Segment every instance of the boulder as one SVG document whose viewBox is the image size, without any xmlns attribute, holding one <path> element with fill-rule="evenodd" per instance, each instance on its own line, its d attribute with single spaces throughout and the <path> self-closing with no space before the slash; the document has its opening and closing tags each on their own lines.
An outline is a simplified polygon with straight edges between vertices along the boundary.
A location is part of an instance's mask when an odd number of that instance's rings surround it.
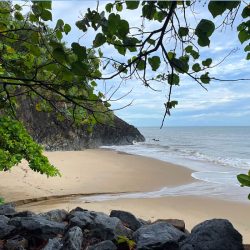
<svg viewBox="0 0 250 250">
<path fill-rule="evenodd" d="M 103 241 L 97 244 L 90 246 L 87 247 L 86 250 L 116 250 L 117 248 L 115 244 L 111 241 L 109 240 L 105 240 L 107 241 Z"/>
<path fill-rule="evenodd" d="M 10 216 L 16 213 L 16 212 L 15 208 L 13 204 L 2 204 L 4 205 L 0 205 L 0 215 Z"/>
<path fill-rule="evenodd" d="M 38 215 L 48 220 L 56 222 L 61 222 L 65 221 L 68 215 L 68 214 L 65 210 L 58 209 L 54 210 L 44 213 Z"/>
<path fill-rule="evenodd" d="M 30 211 L 20 211 L 22 212 L 18 212 L 12 215 L 11 217 L 29 217 L 36 216 L 36 214 Z"/>
<path fill-rule="evenodd" d="M 109 217 L 109 216 L 105 214 L 100 212 L 82 211 L 82 212 L 77 211 L 72 213 L 71 213 L 69 217 L 69 227 L 75 226 L 79 226 L 82 230 L 87 229 L 91 231 L 92 237 L 94 237 L 98 238 L 102 240 L 112 240 L 118 236 L 121 235 L 127 236 L 131 236 L 131 230 L 125 227 L 119 219 L 114 217 Z"/>
<path fill-rule="evenodd" d="M 44 250 L 61 250 L 63 246 L 63 245 L 60 238 L 52 238 L 54 239 L 49 239 L 48 243 L 46 245 L 43 249 Z"/>
<path fill-rule="evenodd" d="M 196 226 L 191 230 L 191 234 L 181 243 L 180 248 L 182 250 L 205 250 L 203 249 L 210 250 L 243 250 L 242 238 L 241 234 L 237 231 L 229 221 L 224 219 L 211 219 L 213 220 L 208 220 L 201 223 Z"/>
<path fill-rule="evenodd" d="M 160 220 L 156 220 L 156 221 L 152 223 L 163 222 L 165 222 L 170 224 L 172 225 L 183 232 L 185 232 L 185 222 L 183 220 L 175 219 L 158 219 Z"/>
<path fill-rule="evenodd" d="M 42 239 L 47 239 L 52 238 L 58 235 L 59 234 L 64 234 L 65 224 L 51 221 L 45 219 L 39 216 L 33 216 L 31 217 L 15 217 L 11 219 L 8 223 L 10 225 L 16 227 L 16 231 L 20 234 L 28 234 L 30 238 L 31 237 L 34 237 Z"/>
<path fill-rule="evenodd" d="M 15 229 L 15 227 L 11 225 L 8 225 L 8 218 L 4 217 L 6 216 L 1 216 L 0 221 L 0 240 L 6 238 L 4 237 L 8 237 L 11 233 L 13 233 Z"/>
<path fill-rule="evenodd" d="M 83 234 L 81 228 L 80 228 L 77 226 L 70 228 L 68 232 L 66 234 L 64 240 L 63 249 L 66 250 L 81 250 L 83 243 Z"/>
<path fill-rule="evenodd" d="M 12 238 L 7 240 L 5 245 L 5 249 L 8 250 L 24 250 L 28 248 L 28 240 L 23 237 L 19 235 L 16 236 Z"/>
<path fill-rule="evenodd" d="M 152 224 L 143 226 L 136 231 L 133 235 L 134 240 L 137 244 L 136 249 L 139 250 L 162 250 L 166 249 L 171 250 L 179 250 L 179 242 L 185 238 L 186 236 L 185 234 L 170 224 L 165 222 L 159 222 Z"/>
<path fill-rule="evenodd" d="M 124 225 L 134 231 L 135 231 L 141 227 L 142 225 L 142 223 L 131 213 L 124 211 L 116 210 L 112 210 L 110 214 L 110 217 L 115 217 L 120 219 Z"/>
<path fill-rule="evenodd" d="M 1 221 L 7 224 L 10 219 L 7 217 L 3 215 L 0 215 L 0 221 Z"/>
</svg>

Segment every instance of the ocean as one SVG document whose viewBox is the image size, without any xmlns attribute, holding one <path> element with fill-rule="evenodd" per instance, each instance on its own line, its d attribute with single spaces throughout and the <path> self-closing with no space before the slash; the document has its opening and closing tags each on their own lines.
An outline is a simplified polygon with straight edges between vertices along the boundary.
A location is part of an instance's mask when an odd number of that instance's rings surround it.
<svg viewBox="0 0 250 250">
<path fill-rule="evenodd" d="M 174 187 L 164 187 L 161 189 L 146 193 L 124 194 L 121 198 L 157 197 L 168 196 L 196 195 L 200 196 L 213 197 L 226 200 L 232 200 L 240 202 L 249 202 L 247 196 L 250 192 L 250 188 L 245 187 L 241 187 L 237 180 L 236 175 L 240 173 L 247 173 L 250 168 L 250 127 L 165 127 L 163 128 L 139 128 L 140 132 L 145 136 L 146 141 L 141 143 L 134 143 L 134 145 L 118 146 L 107 146 L 103 147 L 132 154 L 145 156 L 180 165 L 182 167 L 188 168 L 194 171 L 192 175 L 197 181 L 185 185 Z M 114 198 L 106 196 L 101 199 L 109 199 Z"/>
</svg>

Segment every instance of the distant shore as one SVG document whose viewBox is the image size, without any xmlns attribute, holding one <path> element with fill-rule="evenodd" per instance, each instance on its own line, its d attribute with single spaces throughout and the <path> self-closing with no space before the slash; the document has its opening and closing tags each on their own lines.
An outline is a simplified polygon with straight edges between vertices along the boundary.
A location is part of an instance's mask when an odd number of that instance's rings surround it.
<svg viewBox="0 0 250 250">
<path fill-rule="evenodd" d="M 183 219 L 189 228 L 205 219 L 218 218 L 224 218 L 229 219 L 242 235 L 245 243 L 250 243 L 250 222 L 248 219 L 250 208 L 250 202 L 245 204 L 223 201 L 201 197 L 182 196 L 176 197 L 167 197 L 151 199 L 120 199 L 111 201 L 97 202 L 87 202 L 84 198 L 79 200 L 79 197 L 70 197 L 71 194 L 87 194 L 131 192 L 146 192 L 158 190 L 163 187 L 173 187 L 197 181 L 191 177 L 192 171 L 183 167 L 176 165 L 149 158 L 121 153 L 109 150 L 96 149 L 92 150 L 60 152 L 47 152 L 46 154 L 50 160 L 62 172 L 62 177 L 48 178 L 33 172 L 28 168 L 25 162 L 16 167 L 10 172 L 1 172 L 0 177 L 0 196 L 4 197 L 6 202 L 25 200 L 42 197 L 61 196 L 65 198 L 47 200 L 34 203 L 30 203 L 18 206 L 17 210 L 29 210 L 39 212 L 50 210 L 56 208 L 63 208 L 67 210 L 77 206 L 80 206 L 88 209 L 107 212 L 113 209 L 123 209 L 132 212 L 143 219 L 174 218 Z"/>
</svg>

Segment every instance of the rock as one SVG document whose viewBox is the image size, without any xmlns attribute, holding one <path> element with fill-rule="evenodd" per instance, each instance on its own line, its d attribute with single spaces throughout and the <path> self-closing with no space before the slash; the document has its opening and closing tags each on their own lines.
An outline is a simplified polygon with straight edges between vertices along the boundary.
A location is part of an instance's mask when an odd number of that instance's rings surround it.
<svg viewBox="0 0 250 250">
<path fill-rule="evenodd" d="M 170 224 L 172 225 L 183 232 L 185 232 L 185 222 L 183 220 L 175 219 L 158 219 L 160 220 L 156 220 L 156 221 L 152 223 L 163 222 L 165 222 Z"/>
<path fill-rule="evenodd" d="M 10 219 L 7 217 L 3 215 L 0 215 L 0 221 L 1 221 L 7 224 Z"/>
<path fill-rule="evenodd" d="M 185 234 L 170 224 L 163 222 L 159 222 L 152 224 L 143 226 L 136 231 L 133 235 L 133 237 L 137 244 L 136 249 L 139 250 L 162 250 L 166 249 L 171 250 L 179 250 L 179 242 L 185 238 Z"/>
<path fill-rule="evenodd" d="M 54 210 L 44 213 L 38 215 L 48 220 L 56 222 L 61 222 L 65 221 L 68 215 L 68 213 L 64 210 L 62 210 L 58 209 Z"/>
<path fill-rule="evenodd" d="M 66 250 L 81 250 L 83 242 L 83 234 L 81 228 L 80 228 L 77 226 L 70 228 L 68 232 L 67 232 L 65 236 L 64 241 L 63 249 Z"/>
<path fill-rule="evenodd" d="M 59 234 L 63 234 L 65 228 L 65 224 L 61 223 L 50 221 L 38 216 L 35 216 L 31 217 L 16 217 L 11 219 L 8 223 L 9 225 L 14 226 L 15 226 L 17 231 L 22 234 L 27 234 L 31 237 L 34 237 L 43 239 L 47 239 L 52 238 L 58 235 Z"/>
<path fill-rule="evenodd" d="M 36 216 L 36 214 L 30 211 L 21 211 L 23 212 L 18 212 L 12 215 L 11 217 L 29 217 Z"/>
<path fill-rule="evenodd" d="M 112 210 L 110 214 L 110 217 L 115 217 L 120 219 L 124 225 L 134 231 L 135 231 L 141 227 L 142 225 L 140 221 L 132 214 L 128 212 L 124 211 L 116 210 Z"/>
<path fill-rule="evenodd" d="M 6 238 L 4 237 L 8 237 L 13 231 L 14 233 L 15 228 L 14 226 L 8 225 L 8 218 L 5 216 L 1 216 L 0 221 L 0 240 Z"/>
<path fill-rule="evenodd" d="M 23 237 L 19 235 L 16 236 L 12 238 L 7 240 L 5 245 L 5 249 L 8 250 L 26 250 L 24 249 L 28 248 L 28 240 Z"/>
<path fill-rule="evenodd" d="M 133 140 L 138 142 L 146 140 L 145 139 L 138 129 L 115 116 L 112 124 L 103 125 L 98 123 L 94 126 L 92 134 L 88 132 L 88 125 L 83 125 L 79 126 L 72 124 L 72 121 L 65 119 L 63 122 L 59 122 L 57 117 L 56 112 L 36 112 L 36 102 L 25 99 L 17 98 L 18 106 L 19 107 L 16 114 L 18 119 L 22 121 L 27 130 L 34 140 L 41 144 L 45 145 L 46 149 L 53 150 L 79 150 L 87 148 L 95 148 L 102 145 L 118 145 L 133 144 Z"/>
<path fill-rule="evenodd" d="M 203 249 L 210 250 L 244 250 L 242 243 L 242 237 L 240 233 L 236 230 L 234 228 L 231 223 L 227 220 L 223 219 L 211 219 L 213 220 L 208 220 L 201 223 L 196 226 L 191 230 L 191 234 L 181 243 L 180 248 L 182 250 L 205 250 Z"/>
<path fill-rule="evenodd" d="M 79 212 L 78 211 L 71 213 L 71 214 L 69 218 L 69 226 L 79 226 L 82 230 L 86 229 L 90 230 L 93 237 L 99 238 L 102 240 L 113 240 L 117 235 L 131 236 L 131 230 L 125 227 L 119 219 L 114 217 L 110 217 L 104 213 L 87 211 Z"/>
<path fill-rule="evenodd" d="M 4 205 L 0 205 L 0 215 L 10 216 L 16 213 L 15 208 L 13 204 L 2 204 Z"/>
<path fill-rule="evenodd" d="M 103 241 L 97 244 L 90 246 L 87 247 L 86 250 L 116 250 L 117 248 L 115 244 L 111 241 L 109 240 L 105 240 L 107 241 Z"/>
<path fill-rule="evenodd" d="M 61 241 L 61 239 L 57 238 L 52 238 L 54 239 L 49 239 L 48 243 L 46 245 L 43 249 L 44 250 L 59 250 L 63 249 L 63 247 L 62 249 L 63 245 Z"/>
</svg>

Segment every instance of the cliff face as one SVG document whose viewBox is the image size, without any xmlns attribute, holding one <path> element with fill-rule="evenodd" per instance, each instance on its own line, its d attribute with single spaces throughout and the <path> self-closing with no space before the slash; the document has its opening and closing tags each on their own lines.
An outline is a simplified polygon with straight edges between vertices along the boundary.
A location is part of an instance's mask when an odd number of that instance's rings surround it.
<svg viewBox="0 0 250 250">
<path fill-rule="evenodd" d="M 76 127 L 69 121 L 60 122 L 56 119 L 56 115 L 52 113 L 37 112 L 30 102 L 25 101 L 21 103 L 18 114 L 18 118 L 22 121 L 29 132 L 37 142 L 44 145 L 47 150 L 78 150 L 86 148 L 93 148 L 104 145 L 121 145 L 132 144 L 133 141 L 140 142 L 145 140 L 145 139 L 138 130 L 138 129 L 115 116 L 113 126 L 98 124 L 94 127 L 93 133 L 88 133 L 85 126 Z"/>
</svg>

